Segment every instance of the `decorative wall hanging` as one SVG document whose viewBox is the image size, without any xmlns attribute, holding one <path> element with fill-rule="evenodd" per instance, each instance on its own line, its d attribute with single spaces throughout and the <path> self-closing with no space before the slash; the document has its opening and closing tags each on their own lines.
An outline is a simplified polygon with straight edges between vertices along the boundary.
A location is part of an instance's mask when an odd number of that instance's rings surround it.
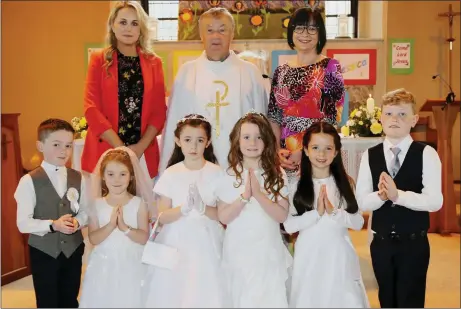
<svg viewBox="0 0 461 309">
<path fill-rule="evenodd" d="M 93 52 L 98 51 L 104 48 L 104 44 L 102 43 L 87 43 L 89 44 L 85 44 L 84 48 L 85 66 L 87 69 L 91 55 Z"/>
<path fill-rule="evenodd" d="M 165 84 L 168 92 L 170 89 L 170 85 L 171 85 L 173 81 L 170 81 L 171 75 L 171 70 L 170 66 L 171 66 L 170 56 L 170 52 L 168 51 L 155 51 L 156 55 L 161 58 Z"/>
<path fill-rule="evenodd" d="M 389 72 L 393 74 L 412 74 L 414 67 L 414 39 L 389 39 Z"/>
<path fill-rule="evenodd" d="M 275 70 L 278 66 L 296 59 L 296 51 L 292 50 L 273 50 L 271 54 L 271 74 L 273 74 Z"/>
<path fill-rule="evenodd" d="M 173 54 L 173 79 L 175 78 L 177 73 L 179 69 L 185 62 L 197 59 L 202 53 L 204 51 L 200 50 L 182 50 L 178 51 L 174 51 Z"/>
<path fill-rule="evenodd" d="M 376 49 L 327 49 L 327 56 L 336 59 L 340 62 L 345 85 L 376 85 L 376 63 L 377 53 Z"/>
<path fill-rule="evenodd" d="M 200 40 L 198 25 L 198 21 L 201 14 L 210 8 L 215 7 L 226 7 L 235 19 L 235 26 L 234 39 L 279 39 L 286 38 L 286 30 L 288 26 L 291 14 L 298 8 L 303 7 L 309 7 L 313 9 L 320 9 L 324 13 L 324 0 L 298 1 L 270 1 L 266 0 L 240 1 L 180 1 L 178 18 L 179 22 L 178 31 L 178 40 Z"/>
</svg>

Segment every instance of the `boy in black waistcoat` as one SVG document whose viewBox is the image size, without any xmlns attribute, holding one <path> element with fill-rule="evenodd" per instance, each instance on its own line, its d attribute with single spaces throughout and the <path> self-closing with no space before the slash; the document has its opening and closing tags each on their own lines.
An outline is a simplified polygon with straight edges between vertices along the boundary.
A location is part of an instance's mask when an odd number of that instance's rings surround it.
<svg viewBox="0 0 461 309">
<path fill-rule="evenodd" d="M 386 138 L 382 143 L 365 151 L 362 157 L 357 184 L 357 199 L 361 211 L 373 211 L 371 227 L 373 234 L 370 250 L 374 272 L 378 283 L 380 304 L 382 308 L 397 308 L 404 307 L 423 308 L 425 301 L 426 278 L 430 255 L 430 251 L 427 233 L 429 226 L 429 212 L 436 212 L 442 207 L 443 199 L 441 187 L 441 162 L 435 149 L 422 143 L 414 142 L 410 134 L 411 128 L 415 126 L 418 120 L 418 115 L 415 110 L 416 101 L 413 95 L 404 89 L 397 89 L 386 94 L 383 98 L 381 121 Z"/>
<path fill-rule="evenodd" d="M 77 297 L 79 293 L 84 246 L 82 234 L 80 229 L 87 224 L 87 216 L 83 208 L 84 183 L 81 173 L 65 166 L 71 156 L 74 137 L 74 130 L 68 122 L 58 119 L 49 119 L 44 121 L 39 125 L 37 147 L 44 157 L 40 167 L 35 169 L 21 178 L 14 196 L 17 202 L 17 225 L 20 232 L 29 234 L 29 248 L 31 269 L 36 299 L 37 308 L 78 308 Z"/>
</svg>

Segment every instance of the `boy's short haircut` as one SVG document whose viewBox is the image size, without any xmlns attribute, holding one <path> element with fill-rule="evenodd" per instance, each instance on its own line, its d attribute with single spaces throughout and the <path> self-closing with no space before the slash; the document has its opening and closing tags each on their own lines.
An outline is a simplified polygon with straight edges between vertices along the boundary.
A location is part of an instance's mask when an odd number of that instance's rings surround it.
<svg viewBox="0 0 461 309">
<path fill-rule="evenodd" d="M 52 118 L 50 118 L 40 123 L 40 124 L 37 129 L 37 137 L 39 141 L 44 142 L 45 140 L 51 133 L 62 130 L 67 131 L 73 134 L 74 135 L 75 134 L 75 130 L 74 129 L 70 123 L 64 120 Z"/>
<path fill-rule="evenodd" d="M 401 88 L 388 92 L 383 96 L 382 100 L 382 104 L 383 106 L 390 105 L 411 104 L 413 112 L 415 115 L 417 112 L 416 105 L 416 101 L 414 95 L 410 92 L 403 88 Z"/>
</svg>

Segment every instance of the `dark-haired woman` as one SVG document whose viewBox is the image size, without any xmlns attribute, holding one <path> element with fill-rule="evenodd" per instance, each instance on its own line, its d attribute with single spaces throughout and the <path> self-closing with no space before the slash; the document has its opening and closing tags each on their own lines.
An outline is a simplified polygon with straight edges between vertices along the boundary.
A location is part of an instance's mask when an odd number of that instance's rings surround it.
<svg viewBox="0 0 461 309">
<path fill-rule="evenodd" d="M 293 201 L 298 216 L 289 216 L 284 225 L 286 231 L 291 234 L 299 231 L 295 247 L 294 263 L 289 304 L 291 308 L 368 308 L 369 305 L 360 270 L 359 261 L 347 229 L 359 230 L 363 227 L 364 220 L 358 209 L 358 205 L 354 193 L 354 183 L 345 171 L 341 157 L 341 143 L 340 138 L 334 126 L 325 122 L 317 122 L 308 128 L 303 138 L 303 146 L 300 177 Z"/>
<path fill-rule="evenodd" d="M 296 173 L 300 164 L 302 148 L 302 138 L 305 131 L 313 122 L 324 121 L 337 125 L 343 107 L 345 90 L 340 65 L 337 60 L 328 58 L 321 54 L 327 40 L 325 25 L 321 11 L 308 8 L 301 8 L 294 12 L 290 20 L 287 32 L 287 42 L 290 48 L 297 51 L 297 59 L 292 63 L 286 63 L 277 67 L 273 75 L 269 106 L 268 117 L 270 121 L 279 146 L 278 154 L 282 165 L 286 170 L 290 185 L 290 190 L 297 180 Z"/>
</svg>

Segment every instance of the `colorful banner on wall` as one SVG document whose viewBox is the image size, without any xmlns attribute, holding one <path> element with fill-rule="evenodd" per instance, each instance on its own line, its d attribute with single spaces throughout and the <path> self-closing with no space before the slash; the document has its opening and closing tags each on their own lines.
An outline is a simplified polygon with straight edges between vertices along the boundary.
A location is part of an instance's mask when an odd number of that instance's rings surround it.
<svg viewBox="0 0 461 309">
<path fill-rule="evenodd" d="M 173 81 L 179 69 L 185 62 L 191 61 L 197 59 L 204 52 L 201 50 L 177 50 L 173 52 Z"/>
<path fill-rule="evenodd" d="M 295 62 L 297 59 L 297 52 L 294 50 L 273 50 L 271 54 L 271 75 L 272 75 L 277 67 L 278 66 L 287 63 L 291 62 Z"/>
<path fill-rule="evenodd" d="M 299 7 L 306 7 L 319 8 L 324 10 L 324 0 L 298 1 L 280 1 L 255 0 L 251 1 L 180 1 L 178 18 L 179 22 L 178 31 L 178 40 L 200 40 L 198 25 L 198 21 L 201 14 L 210 8 L 215 7 L 226 7 L 234 17 L 235 27 L 234 39 L 281 39 L 286 38 L 286 32 L 289 22 L 291 14 Z"/>
<path fill-rule="evenodd" d="M 170 65 L 171 63 L 170 58 L 170 54 L 172 54 L 168 51 L 155 51 L 156 55 L 161 58 L 165 84 L 168 92 L 170 89 L 170 85 L 172 85 L 173 81 L 171 80 L 170 71 Z"/>
<path fill-rule="evenodd" d="M 414 67 L 414 39 L 389 39 L 389 72 L 393 74 L 412 74 Z"/>
<path fill-rule="evenodd" d="M 327 49 L 327 55 L 329 57 L 338 60 L 340 64 L 345 85 L 376 85 L 377 49 Z"/>
</svg>

